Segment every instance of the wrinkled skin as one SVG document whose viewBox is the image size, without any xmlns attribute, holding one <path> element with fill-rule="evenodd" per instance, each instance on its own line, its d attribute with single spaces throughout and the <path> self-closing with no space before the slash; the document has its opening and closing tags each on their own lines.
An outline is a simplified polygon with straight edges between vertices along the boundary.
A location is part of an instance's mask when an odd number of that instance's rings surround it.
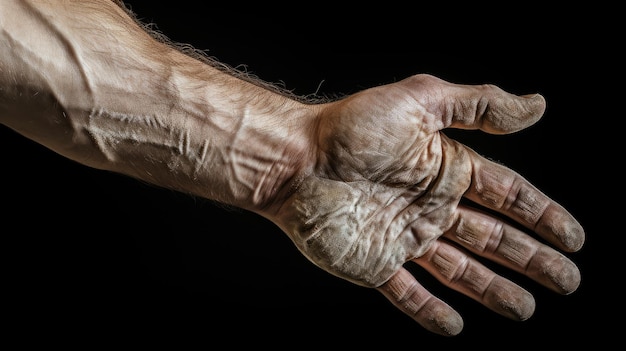
<svg viewBox="0 0 626 351">
<path fill-rule="evenodd" d="M 496 312 L 515 320 L 525 320 L 533 314 L 536 303 L 530 293 L 481 264 L 474 256 L 481 256 L 527 276 L 557 293 L 568 294 L 576 290 L 580 282 L 580 275 L 576 266 L 559 251 L 572 252 L 580 249 L 584 241 L 584 230 L 567 211 L 510 169 L 488 160 L 442 133 L 445 128 L 480 129 L 487 133 L 500 134 L 515 132 L 534 124 L 544 113 L 545 101 L 541 95 L 515 96 L 491 85 L 475 86 L 454 85 L 429 75 L 417 75 L 396 83 L 367 90 L 324 106 L 311 136 L 316 143 L 311 170 L 298 176 L 293 191 L 279 201 L 273 219 L 291 238 L 306 257 L 328 272 L 359 285 L 377 289 L 399 309 L 430 331 L 445 335 L 456 335 L 463 329 L 463 320 L 455 310 L 426 290 L 403 265 L 412 260 L 433 275 L 445 285 L 474 299 Z M 481 206 L 503 214 L 500 218 L 480 210 Z M 525 233 L 510 225 L 513 220 L 529 230 Z M 537 239 L 537 235 L 556 248 L 552 248 Z"/>
<path fill-rule="evenodd" d="M 559 294 L 575 292 L 580 282 L 579 270 L 562 252 L 576 252 L 584 243 L 584 231 L 568 212 L 510 169 L 492 162 L 441 133 L 447 128 L 480 129 L 486 133 L 504 134 L 519 131 L 535 123 L 543 114 L 546 104 L 542 96 L 518 97 L 493 86 L 458 86 L 427 75 L 417 75 L 393 84 L 372 88 L 327 104 L 301 104 L 263 88 L 265 84 L 247 84 L 155 41 L 110 1 L 0 1 L 0 121 L 23 135 L 83 164 L 124 174 L 155 184 L 253 210 L 280 225 L 306 257 L 323 269 L 354 284 L 378 290 L 398 308 L 427 329 L 443 335 L 456 335 L 464 328 L 460 314 L 422 287 L 404 265 L 414 261 L 449 287 L 471 297 L 499 314 L 521 321 L 533 315 L 535 304 L 531 294 L 477 261 L 478 255 L 525 275 Z"/>
</svg>

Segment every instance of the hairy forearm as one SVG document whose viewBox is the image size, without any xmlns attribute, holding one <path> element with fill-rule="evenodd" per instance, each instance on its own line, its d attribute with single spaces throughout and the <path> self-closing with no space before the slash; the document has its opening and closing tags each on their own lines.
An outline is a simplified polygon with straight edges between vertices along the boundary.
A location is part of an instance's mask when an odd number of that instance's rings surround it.
<svg viewBox="0 0 626 351">
<path fill-rule="evenodd" d="M 109 1 L 26 1 L 10 0 L 0 3 L 0 122 L 59 153 L 83 164 L 128 175 L 158 185 L 245 208 L 260 209 L 304 167 L 304 153 L 311 152 L 305 131 L 311 130 L 314 105 L 307 105 L 225 72 L 217 67 L 185 54 L 168 44 L 154 39 L 121 8 Z"/>
</svg>

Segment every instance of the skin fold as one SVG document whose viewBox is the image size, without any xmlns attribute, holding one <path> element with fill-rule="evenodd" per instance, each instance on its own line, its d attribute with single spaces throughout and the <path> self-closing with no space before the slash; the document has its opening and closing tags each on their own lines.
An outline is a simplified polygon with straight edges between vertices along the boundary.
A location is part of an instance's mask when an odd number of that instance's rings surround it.
<svg viewBox="0 0 626 351">
<path fill-rule="evenodd" d="M 579 269 L 565 254 L 579 250 L 585 241 L 585 231 L 570 213 L 511 169 L 489 160 L 443 133 L 449 128 L 477 130 L 493 134 L 511 134 L 533 125 L 543 116 L 547 101 L 539 94 L 516 96 L 493 85 L 458 85 L 427 74 L 416 74 L 395 83 L 371 88 L 331 101 L 307 101 L 170 42 L 143 26 L 122 3 L 103 0 L 68 1 L 10 0 L 0 2 L 0 122 L 20 134 L 86 166 L 118 173 L 149 183 L 255 212 L 276 224 L 311 262 L 333 275 L 383 294 L 391 303 L 429 331 L 443 335 L 458 335 L 463 328 L 463 319 L 453 308 L 426 290 L 404 266 L 412 262 L 424 268 L 446 286 L 513 320 L 526 320 L 534 313 L 535 303 L 532 294 L 479 262 L 479 256 L 525 276 L 560 295 L 575 292 L 581 280 Z"/>
</svg>

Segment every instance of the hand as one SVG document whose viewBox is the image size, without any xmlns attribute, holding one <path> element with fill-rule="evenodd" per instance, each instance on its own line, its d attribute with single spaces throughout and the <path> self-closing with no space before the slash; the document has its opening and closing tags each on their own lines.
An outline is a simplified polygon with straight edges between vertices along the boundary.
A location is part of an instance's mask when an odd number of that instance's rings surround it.
<svg viewBox="0 0 626 351">
<path fill-rule="evenodd" d="M 525 320 L 533 314 L 536 305 L 531 294 L 511 281 L 495 273 L 475 258 L 481 256 L 514 271 L 522 273 L 557 293 L 568 294 L 576 290 L 580 281 L 580 271 L 569 259 L 548 244 L 566 252 L 576 252 L 584 243 L 584 232 L 580 225 L 565 209 L 542 193 L 522 177 L 504 166 L 490 161 L 442 133 L 446 128 L 477 129 L 494 134 L 512 133 L 528 127 L 540 119 L 545 109 L 545 100 L 541 95 L 515 96 L 493 85 L 469 86 L 452 84 L 428 75 L 417 75 L 396 83 L 369 89 L 332 103 L 322 105 L 317 125 L 311 132 L 313 157 L 291 193 L 277 201 L 274 221 L 286 232 L 306 257 L 328 272 L 359 285 L 377 289 L 398 308 L 428 330 L 442 335 L 456 335 L 463 329 L 463 320 L 455 310 L 426 290 L 403 265 L 411 261 L 427 270 L 443 284 L 481 303 L 488 308 L 511 319 Z"/>
</svg>

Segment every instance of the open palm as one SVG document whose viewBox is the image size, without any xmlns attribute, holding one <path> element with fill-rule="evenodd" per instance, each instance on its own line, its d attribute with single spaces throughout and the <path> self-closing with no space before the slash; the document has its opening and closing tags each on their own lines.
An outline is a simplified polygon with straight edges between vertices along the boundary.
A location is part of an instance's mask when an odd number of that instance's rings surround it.
<svg viewBox="0 0 626 351">
<path fill-rule="evenodd" d="M 492 85 L 472 86 L 452 84 L 428 75 L 416 75 L 396 83 L 369 89 L 324 106 L 311 133 L 315 143 L 311 171 L 301 175 L 295 189 L 282 205 L 274 221 L 286 232 L 306 257 L 328 272 L 359 285 L 378 289 L 397 307 L 427 329 L 439 334 L 454 335 L 462 331 L 463 321 L 456 311 L 427 291 L 403 266 L 410 261 L 417 263 L 446 285 L 480 302 L 489 308 L 510 318 L 523 320 L 533 315 L 535 303 L 532 294 L 478 262 L 474 255 L 479 255 L 528 276 L 558 293 L 567 294 L 576 290 L 580 281 L 578 268 L 560 252 L 539 241 L 536 234 L 558 249 L 569 252 L 578 250 L 584 242 L 584 231 L 570 214 L 512 170 L 488 160 L 467 147 L 445 136 L 441 131 L 447 128 L 480 129 L 488 133 L 501 134 L 518 131 L 535 123 L 544 113 L 545 101 L 540 95 L 524 97 L 512 95 Z M 535 234 L 528 234 L 507 223 L 514 221 Z"/>
</svg>

